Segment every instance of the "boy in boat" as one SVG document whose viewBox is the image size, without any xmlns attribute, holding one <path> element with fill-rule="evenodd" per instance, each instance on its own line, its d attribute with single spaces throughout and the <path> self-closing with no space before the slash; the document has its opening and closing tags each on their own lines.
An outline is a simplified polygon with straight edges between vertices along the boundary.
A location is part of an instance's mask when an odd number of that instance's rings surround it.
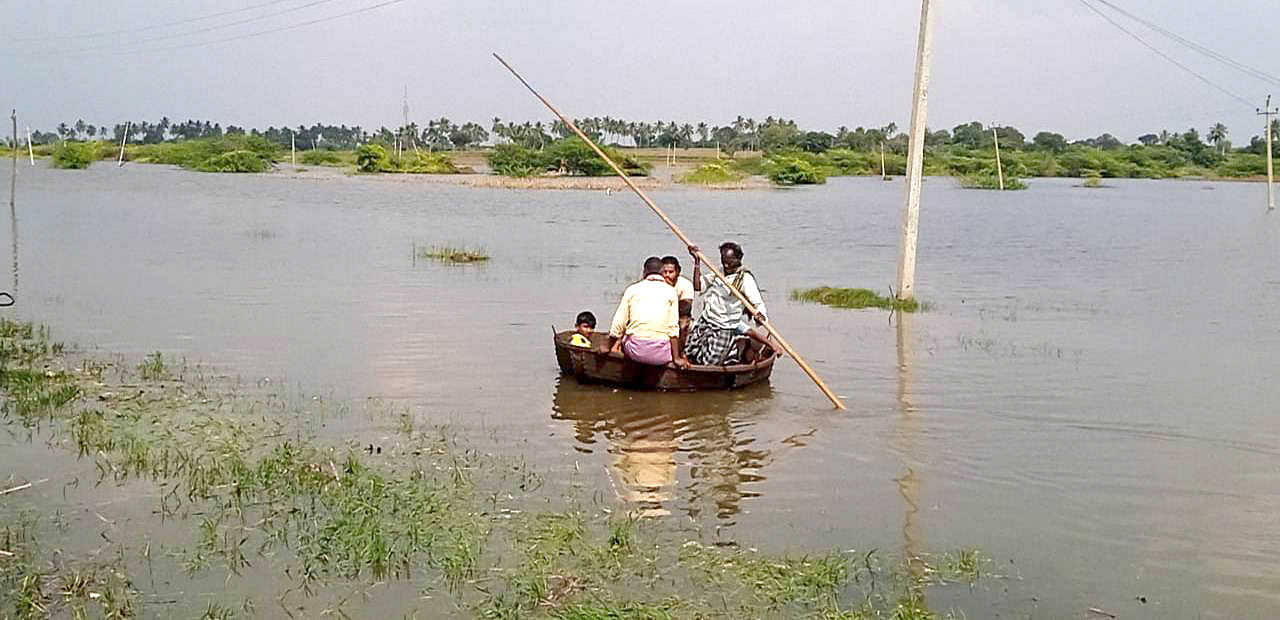
<svg viewBox="0 0 1280 620">
<path fill-rule="evenodd" d="M 767 342 L 767 335 L 750 326 L 744 305 L 723 282 L 716 278 L 703 276 L 695 257 L 693 277 L 694 288 L 703 295 L 703 308 L 701 314 L 690 330 L 684 351 L 693 364 L 706 365 L 727 365 L 740 363 L 741 349 L 734 344 L 738 336 L 747 336 L 762 342 Z M 764 302 L 754 275 L 742 264 L 743 252 L 741 246 L 732 242 L 725 242 L 719 246 L 723 272 L 733 286 L 745 296 L 756 309 L 755 321 L 762 324 L 766 319 Z M 690 246 L 690 255 L 696 255 L 698 247 Z"/>
<path fill-rule="evenodd" d="M 687 278 L 681 276 L 681 266 L 678 259 L 674 256 L 666 256 L 662 258 L 663 265 L 662 274 L 665 280 L 676 289 L 679 308 L 679 324 L 682 334 L 687 331 L 691 322 L 692 308 L 695 291 L 693 283 Z"/>
<path fill-rule="evenodd" d="M 576 327 L 576 332 L 571 337 L 569 343 L 572 346 L 590 348 L 591 344 L 590 337 L 594 331 L 597 323 L 596 318 L 590 311 L 583 311 L 578 314 L 575 321 Z"/>
<path fill-rule="evenodd" d="M 676 291 L 661 275 L 663 264 L 659 257 L 649 257 L 644 264 L 644 279 L 627 287 L 612 320 L 610 331 L 610 352 L 623 354 L 630 359 L 644 364 L 661 365 L 672 363 L 679 367 L 686 367 L 690 364 L 679 349 L 678 299 Z"/>
</svg>

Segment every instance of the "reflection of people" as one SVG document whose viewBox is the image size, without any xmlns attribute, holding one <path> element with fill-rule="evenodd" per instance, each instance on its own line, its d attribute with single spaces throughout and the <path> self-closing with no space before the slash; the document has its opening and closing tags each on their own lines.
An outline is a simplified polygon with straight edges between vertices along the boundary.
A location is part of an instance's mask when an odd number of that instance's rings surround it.
<svg viewBox="0 0 1280 620">
<path fill-rule="evenodd" d="M 678 303 L 676 290 L 661 276 L 662 262 L 659 257 L 649 257 L 644 264 L 644 279 L 626 288 L 612 321 L 610 331 L 610 352 L 621 352 L 631 360 L 650 365 L 661 365 L 672 363 L 683 368 L 689 365 L 679 348 Z"/>
<path fill-rule="evenodd" d="M 597 323 L 596 318 L 590 311 L 583 311 L 577 315 L 575 322 L 576 332 L 570 338 L 569 345 L 587 348 L 591 347 L 590 337 L 594 331 Z"/>
<path fill-rule="evenodd" d="M 742 486 L 763 479 L 759 471 L 770 460 L 769 450 L 752 449 L 753 439 L 735 428 L 732 411 L 751 403 L 761 403 L 760 397 L 744 401 L 724 394 L 616 393 L 606 388 L 580 385 L 571 380 L 559 382 L 554 394 L 554 418 L 572 420 L 578 447 L 589 450 L 598 443 L 597 434 L 607 440 L 608 470 L 620 498 L 639 516 L 661 516 L 677 508 L 671 503 L 678 499 L 681 511 L 696 519 L 710 513 L 723 522 L 731 521 L 740 510 L 742 500 L 753 494 Z M 767 399 L 768 390 L 764 385 L 745 388 Z M 677 482 L 685 478 L 679 498 L 676 494 Z"/>
<path fill-rule="evenodd" d="M 694 288 L 703 295 L 702 311 L 689 332 L 685 353 L 693 364 L 708 365 L 726 365 L 741 362 L 741 349 L 734 344 L 738 336 L 748 335 L 765 343 L 767 338 L 749 325 L 744 305 L 724 282 L 717 278 L 703 276 L 695 256 L 693 278 Z M 737 243 L 725 242 L 719 247 L 724 274 L 734 288 L 741 292 L 756 309 L 757 313 L 753 318 L 759 323 L 766 320 L 764 303 L 754 276 L 742 263 L 743 250 Z M 690 253 L 696 255 L 698 248 L 690 245 Z"/>
</svg>

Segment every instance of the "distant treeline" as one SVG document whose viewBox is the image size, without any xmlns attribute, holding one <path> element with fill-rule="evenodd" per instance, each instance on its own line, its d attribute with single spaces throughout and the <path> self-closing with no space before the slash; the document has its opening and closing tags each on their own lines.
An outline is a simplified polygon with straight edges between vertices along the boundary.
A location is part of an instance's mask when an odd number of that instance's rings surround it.
<svg viewBox="0 0 1280 620">
<path fill-rule="evenodd" d="M 993 167 L 994 140 L 997 136 L 1009 174 L 1016 176 L 1059 176 L 1158 177 L 1204 174 L 1247 176 L 1263 173 L 1260 155 L 1265 154 L 1265 137 L 1253 135 L 1246 146 L 1234 147 L 1227 127 L 1219 122 L 1202 133 L 1194 128 L 1181 132 L 1161 131 L 1140 136 L 1137 143 L 1126 144 L 1109 133 L 1073 142 L 1057 132 L 1042 131 L 1029 138 L 1017 128 L 971 122 L 948 129 L 926 131 L 927 172 L 960 175 L 981 174 Z M 203 138 L 243 135 L 258 137 L 284 148 L 350 150 L 362 144 L 380 144 L 392 154 L 415 148 L 431 151 L 467 150 L 490 144 L 511 144 L 540 151 L 572 134 L 562 123 L 507 122 L 495 117 L 488 129 L 475 122 L 456 123 L 447 118 L 395 128 L 380 127 L 372 131 L 356 126 L 315 124 L 309 127 L 253 129 L 196 120 L 177 122 L 164 118 L 157 122 L 119 123 L 108 127 L 79 122 L 59 124 L 54 132 L 34 132 L 31 139 L 38 144 L 99 139 L 121 141 L 127 133 L 132 144 L 157 144 Z M 874 128 L 838 128 L 834 133 L 801 129 L 794 120 L 768 117 L 761 121 L 740 116 L 727 125 L 631 121 L 600 116 L 575 120 L 583 132 L 604 143 L 622 147 L 716 148 L 729 155 L 746 150 L 802 158 L 830 174 L 879 174 L 881 148 L 884 152 L 886 173 L 895 174 L 904 166 L 908 138 L 894 123 Z M 1277 120 L 1270 129 L 1276 134 L 1275 154 L 1280 157 L 1280 124 Z"/>
</svg>

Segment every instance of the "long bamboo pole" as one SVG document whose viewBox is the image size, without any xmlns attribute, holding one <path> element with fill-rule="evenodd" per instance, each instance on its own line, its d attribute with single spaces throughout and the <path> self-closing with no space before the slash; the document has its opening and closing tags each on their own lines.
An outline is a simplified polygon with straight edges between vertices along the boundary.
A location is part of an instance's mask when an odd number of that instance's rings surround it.
<svg viewBox="0 0 1280 620">
<path fill-rule="evenodd" d="M 509 64 L 495 52 L 493 56 L 562 122 L 595 151 L 615 172 L 668 227 L 686 246 L 693 247 L 693 242 L 631 179 L 594 141 L 578 128 L 573 121 L 561 113 L 544 97 L 540 94 Z M 784 351 L 790 356 L 829 399 L 837 409 L 846 409 L 845 405 L 830 389 L 807 362 L 797 353 L 770 322 L 766 320 L 762 324 Z M 732 285 L 721 271 L 700 250 L 695 253 L 696 258 L 703 264 L 742 302 L 749 313 L 753 316 L 757 315 L 756 307 L 736 288 Z"/>
</svg>

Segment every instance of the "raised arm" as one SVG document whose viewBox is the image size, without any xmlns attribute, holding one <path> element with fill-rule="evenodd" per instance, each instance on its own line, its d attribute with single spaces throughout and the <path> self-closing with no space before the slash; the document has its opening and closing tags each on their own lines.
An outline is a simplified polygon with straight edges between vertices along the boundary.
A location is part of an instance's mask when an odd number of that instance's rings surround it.
<svg viewBox="0 0 1280 620">
<path fill-rule="evenodd" d="M 692 281 L 695 292 L 701 292 L 702 286 L 701 262 L 698 258 L 699 250 L 698 246 L 694 245 L 688 246 L 693 265 Z"/>
</svg>

